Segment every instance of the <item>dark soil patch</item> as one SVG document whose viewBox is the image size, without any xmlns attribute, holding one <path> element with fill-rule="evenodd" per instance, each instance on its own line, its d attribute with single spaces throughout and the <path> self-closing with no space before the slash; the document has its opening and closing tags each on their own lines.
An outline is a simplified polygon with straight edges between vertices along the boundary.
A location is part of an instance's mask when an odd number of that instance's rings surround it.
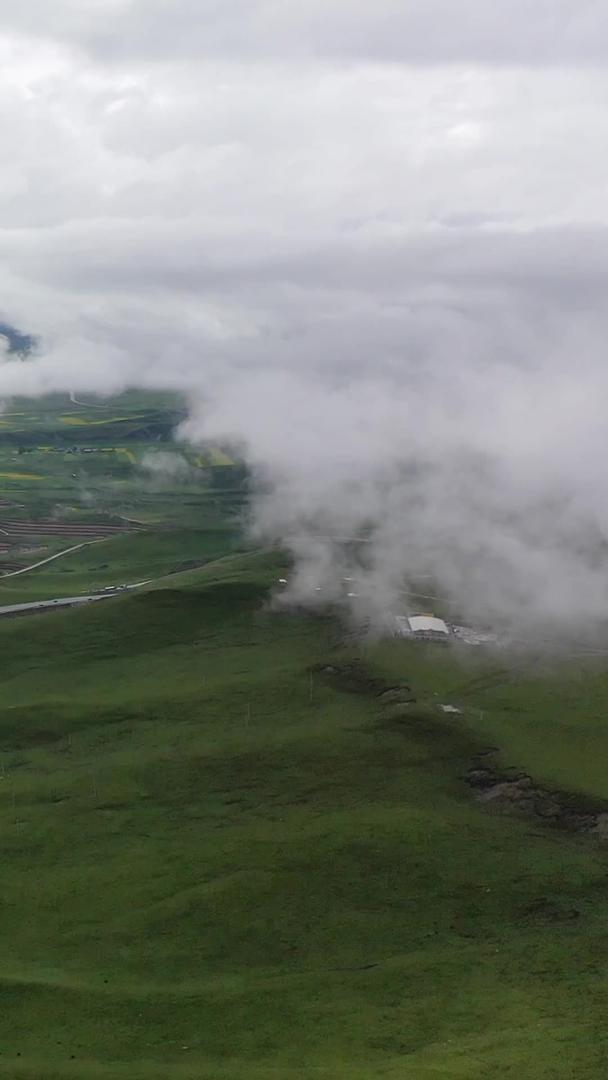
<svg viewBox="0 0 608 1080">
<path fill-rule="evenodd" d="M 567 922 L 575 922 L 581 917 L 581 911 L 577 908 L 565 906 L 554 899 L 543 897 L 537 897 L 521 911 L 521 917 L 524 921 L 534 924 L 560 923 Z"/>
<path fill-rule="evenodd" d="M 514 768 L 500 768 L 495 759 L 496 750 L 490 749 L 478 755 L 465 778 L 480 802 L 532 816 L 557 828 L 572 832 L 586 832 L 608 837 L 608 803 L 589 799 L 582 795 L 549 789 L 536 784 L 530 776 Z"/>
<path fill-rule="evenodd" d="M 414 703 L 416 699 L 411 689 L 407 686 L 401 686 L 386 690 L 378 695 L 381 705 L 397 705 Z"/>
<path fill-rule="evenodd" d="M 43 730 L 37 729 L 33 730 L 26 729 L 16 732 L 12 732 L 7 736 L 3 736 L 0 740 L 0 745 L 4 749 L 24 749 L 50 746 L 61 741 L 63 737 L 62 734 L 52 730 Z"/>
<path fill-rule="evenodd" d="M 336 689 L 343 692 L 377 696 L 383 705 L 415 702 L 415 697 L 410 687 L 405 684 L 394 685 L 369 670 L 363 661 L 356 659 L 345 663 L 337 664 L 317 664 L 311 669 L 313 674 L 319 674 Z"/>
</svg>

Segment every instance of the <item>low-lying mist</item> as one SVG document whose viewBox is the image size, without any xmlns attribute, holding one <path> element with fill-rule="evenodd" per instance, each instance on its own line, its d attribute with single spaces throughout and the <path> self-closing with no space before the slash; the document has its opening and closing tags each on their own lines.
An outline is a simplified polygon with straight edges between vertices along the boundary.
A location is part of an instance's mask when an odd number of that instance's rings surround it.
<svg viewBox="0 0 608 1080">
<path fill-rule="evenodd" d="M 281 542 L 294 556 L 294 571 L 283 599 L 315 605 L 343 594 L 343 578 L 352 578 L 352 616 L 380 627 L 408 605 L 403 594 L 409 583 L 428 578 L 458 616 L 543 636 L 604 623 L 608 610 L 608 523 L 605 401 L 608 378 L 597 345 L 599 315 L 546 305 L 547 326 L 525 325 L 526 309 L 518 311 L 517 332 L 505 329 L 505 311 L 493 302 L 470 309 L 471 296 L 463 288 L 460 299 L 470 312 L 458 316 L 459 336 L 446 329 L 447 312 L 436 309 L 413 335 L 410 314 L 386 314 L 380 297 L 362 332 L 358 307 L 335 312 L 331 328 L 309 308 L 309 324 L 294 344 L 284 335 L 231 345 L 208 356 L 182 345 L 179 363 L 163 365 L 160 349 L 147 368 L 122 346 L 120 364 L 94 350 L 89 368 L 64 365 L 59 345 L 25 363 L 8 360 L 0 369 L 0 385 L 28 395 L 66 387 L 108 394 L 128 385 L 181 390 L 188 404 L 188 417 L 176 435 L 192 443 L 227 442 L 247 461 L 253 477 L 249 527 L 260 543 Z M 144 467 L 162 483 L 183 479 L 189 468 L 177 449 L 148 455 Z M 539 311 L 527 297 L 525 307 L 538 319 Z"/>
<path fill-rule="evenodd" d="M 354 4 L 345 23 L 342 0 L 328 0 L 302 16 L 297 6 L 250 0 L 244 22 L 215 6 L 197 29 L 190 17 L 176 38 L 174 14 L 156 4 L 98 6 L 80 19 L 23 18 L 23 5 L 6 10 L 0 32 L 6 177 L 0 188 L 1 293 L 0 398 L 64 391 L 108 396 L 129 386 L 180 392 L 189 408 L 176 442 L 230 444 L 247 462 L 253 478 L 250 529 L 259 542 L 282 542 L 296 563 L 286 595 L 313 605 L 353 577 L 353 617 L 378 625 L 403 606 L 410 581 L 429 580 L 461 618 L 501 624 L 527 634 L 567 634 L 602 625 L 608 612 L 607 308 L 608 236 L 605 153 L 608 122 L 605 19 L 568 0 L 560 17 L 511 4 L 467 3 L 467 19 L 426 16 L 427 5 Z M 176 456 L 149 459 L 148 483 L 176 483 L 183 468 Z"/>
</svg>

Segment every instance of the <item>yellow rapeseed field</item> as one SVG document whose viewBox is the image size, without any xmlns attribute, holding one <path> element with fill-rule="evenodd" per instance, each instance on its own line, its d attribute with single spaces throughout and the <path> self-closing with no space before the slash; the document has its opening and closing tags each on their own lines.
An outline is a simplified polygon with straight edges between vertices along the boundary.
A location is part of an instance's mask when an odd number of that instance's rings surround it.
<svg viewBox="0 0 608 1080">
<path fill-rule="evenodd" d="M 212 448 L 209 452 L 209 458 L 212 465 L 217 466 L 222 466 L 233 465 L 234 461 L 223 451 L 218 448 Z"/>
<path fill-rule="evenodd" d="M 21 480 L 30 480 L 39 481 L 44 479 L 44 477 L 36 474 L 15 472 L 0 472 L 0 479 Z"/>
<path fill-rule="evenodd" d="M 134 416 L 105 417 L 102 419 L 92 420 L 80 415 L 72 414 L 65 414 L 60 417 L 61 422 L 67 425 L 74 426 L 97 426 L 114 423 L 126 422 L 145 418 L 145 414 Z"/>
</svg>

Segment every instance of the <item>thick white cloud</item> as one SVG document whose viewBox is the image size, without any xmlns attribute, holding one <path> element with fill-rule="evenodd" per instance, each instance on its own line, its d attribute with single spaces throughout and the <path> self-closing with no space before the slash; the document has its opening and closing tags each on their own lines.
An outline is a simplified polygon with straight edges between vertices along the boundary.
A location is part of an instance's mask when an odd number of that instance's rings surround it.
<svg viewBox="0 0 608 1080">
<path fill-rule="evenodd" d="M 134 57 L 155 59 L 214 56 L 369 58 L 412 63 L 489 62 L 518 64 L 528 62 L 563 63 L 606 60 L 608 41 L 604 6 L 601 0 L 472 0 L 360 0 L 306 0 L 297 4 L 290 0 L 210 0 L 57 0 L 51 6 L 43 0 L 26 0 L 3 13 L 0 24 L 27 35 L 71 42 L 101 59 L 129 64 Z"/>
<path fill-rule="evenodd" d="M 437 573 L 462 605 L 481 611 L 569 618 L 577 603 L 602 616 L 608 599 L 602 559 L 607 531 L 604 419 L 608 257 L 608 78 L 603 69 L 608 39 L 599 4 L 496 2 L 281 2 L 215 3 L 190 0 L 43 4 L 26 0 L 0 16 L 0 318 L 41 336 L 40 356 L 26 364 L 4 360 L 0 369 L 0 395 L 63 388 L 112 392 L 127 384 L 182 388 L 191 401 L 190 437 L 234 437 L 264 478 L 269 493 L 257 503 L 258 524 L 276 536 L 296 535 L 304 582 L 340 571 L 309 539 L 313 532 L 371 529 L 375 536 L 361 588 L 369 607 L 388 607 L 403 571 Z"/>
</svg>

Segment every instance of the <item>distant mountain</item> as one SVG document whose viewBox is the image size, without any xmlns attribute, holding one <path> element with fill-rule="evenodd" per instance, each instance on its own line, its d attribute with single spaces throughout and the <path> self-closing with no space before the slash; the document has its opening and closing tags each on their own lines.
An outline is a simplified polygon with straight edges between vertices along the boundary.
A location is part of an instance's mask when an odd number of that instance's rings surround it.
<svg viewBox="0 0 608 1080">
<path fill-rule="evenodd" d="M 0 336 L 5 338 L 8 342 L 8 353 L 15 354 L 25 357 L 30 353 L 36 343 L 36 338 L 29 334 L 22 333 L 8 323 L 0 322 Z"/>
</svg>

